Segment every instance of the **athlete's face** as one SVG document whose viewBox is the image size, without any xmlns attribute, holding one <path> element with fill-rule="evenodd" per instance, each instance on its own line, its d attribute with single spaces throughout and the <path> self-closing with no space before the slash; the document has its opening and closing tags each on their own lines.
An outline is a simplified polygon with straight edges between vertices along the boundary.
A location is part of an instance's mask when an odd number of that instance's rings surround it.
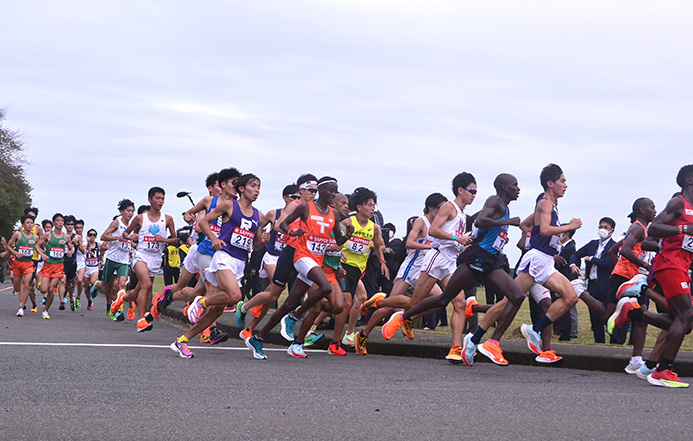
<svg viewBox="0 0 693 441">
<path fill-rule="evenodd" d="M 300 193 L 298 192 L 295 193 L 290 195 L 284 196 L 283 197 L 285 204 L 288 204 L 294 201 L 296 201 L 300 199 L 301 197 Z"/>
<path fill-rule="evenodd" d="M 218 197 L 221 196 L 222 192 L 221 186 L 220 186 L 218 181 L 217 180 L 213 186 L 209 186 L 208 189 L 210 196 L 214 197 Z"/>
<path fill-rule="evenodd" d="M 237 198 L 237 192 L 235 188 L 235 183 L 237 182 L 237 178 L 233 178 L 221 184 L 221 189 L 223 194 L 227 196 L 229 198 Z"/>
<path fill-rule="evenodd" d="M 161 210 L 164 204 L 165 198 L 164 194 L 160 193 L 155 193 L 153 197 L 149 198 L 149 202 L 152 208 L 156 210 Z"/>
<path fill-rule="evenodd" d="M 64 224 L 64 219 L 61 217 L 57 217 L 53 222 L 53 227 L 55 231 L 62 231 Z"/>
<path fill-rule="evenodd" d="M 252 202 L 256 201 L 259 196 L 260 192 L 260 182 L 254 179 L 248 183 L 245 187 L 240 187 L 239 189 L 241 192 L 241 196 Z"/>
<path fill-rule="evenodd" d="M 310 202 L 314 201 L 315 198 L 318 191 L 317 184 L 312 184 L 304 188 L 300 188 L 299 191 L 302 201 L 306 201 Z"/>
<path fill-rule="evenodd" d="M 473 202 L 476 196 L 477 187 L 475 183 L 471 183 L 460 190 L 463 202 L 467 205 L 471 205 Z"/>
<path fill-rule="evenodd" d="M 429 207 L 429 212 L 432 216 L 434 219 L 438 214 L 440 209 L 445 203 L 446 202 L 441 202 L 438 206 L 434 207 Z"/>
<path fill-rule="evenodd" d="M 361 205 L 357 205 L 357 212 L 366 218 L 369 219 L 372 217 L 376 207 L 376 205 L 373 199 L 369 199 L 365 204 Z"/>
<path fill-rule="evenodd" d="M 335 197 L 333 204 L 335 209 L 340 214 L 341 218 L 347 218 L 349 211 L 349 207 L 348 198 L 344 194 L 339 193 Z"/>
<path fill-rule="evenodd" d="M 67 233 L 72 234 L 72 233 L 74 229 L 74 222 L 70 221 L 65 223 L 64 224 L 65 228 L 67 232 Z"/>
<path fill-rule="evenodd" d="M 122 218 L 126 223 L 130 221 L 134 215 L 135 210 L 133 206 L 129 206 L 124 210 L 120 211 Z"/>
<path fill-rule="evenodd" d="M 335 197 L 338 192 L 338 185 L 334 182 L 329 182 L 331 183 L 326 183 L 320 186 L 319 191 L 319 198 L 321 202 L 327 205 L 332 205 L 334 201 Z"/>
<path fill-rule="evenodd" d="M 506 186 L 507 195 L 508 195 L 510 201 L 513 201 L 518 199 L 520 193 L 520 189 L 518 183 L 516 179 Z"/>
<path fill-rule="evenodd" d="M 90 244 L 94 244 L 96 239 L 97 233 L 93 231 L 89 231 L 87 235 L 87 242 Z"/>
<path fill-rule="evenodd" d="M 49 233 L 51 232 L 53 228 L 53 224 L 51 223 L 47 223 L 43 228 L 43 229 L 45 233 Z"/>
<path fill-rule="evenodd" d="M 547 183 L 549 188 L 554 194 L 558 198 L 563 197 L 568 187 L 566 178 L 562 173 L 560 177 L 557 181 L 553 182 L 549 180 Z"/>
<path fill-rule="evenodd" d="M 645 218 L 648 222 L 652 222 L 656 216 L 657 212 L 656 211 L 654 202 L 650 200 L 647 206 L 643 207 L 643 210 Z"/>
<path fill-rule="evenodd" d="M 33 227 L 34 223 L 33 219 L 31 218 L 26 218 L 22 225 L 25 232 L 30 232 Z"/>
</svg>

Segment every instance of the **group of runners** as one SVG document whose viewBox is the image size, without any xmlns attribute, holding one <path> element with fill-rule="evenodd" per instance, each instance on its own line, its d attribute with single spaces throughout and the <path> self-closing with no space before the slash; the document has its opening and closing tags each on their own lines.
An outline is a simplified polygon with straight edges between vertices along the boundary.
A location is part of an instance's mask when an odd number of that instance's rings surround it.
<svg viewBox="0 0 693 441">
<path fill-rule="evenodd" d="M 488 198 L 479 212 L 470 216 L 465 211 L 474 201 L 478 186 L 473 175 L 464 171 L 452 179 L 452 201 L 439 192 L 426 197 L 423 215 L 414 221 L 404 243 L 408 253 L 398 272 L 389 295 L 377 293 L 368 299 L 362 278 L 371 254 L 377 256 L 382 274 L 389 278 L 381 229 L 372 219 L 378 198 L 373 191 L 360 186 L 348 197 L 340 192 L 335 177 L 305 174 L 283 189 L 284 206 L 263 214 L 253 206 L 260 193 L 261 180 L 230 167 L 206 177 L 208 195 L 183 215 L 186 222 L 194 225 L 193 245 L 184 260 L 179 281 L 152 296 L 152 282 L 160 270 L 165 246 L 178 243 L 173 218 L 162 212 L 166 192 L 157 186 L 148 191 L 148 205 L 135 212 L 134 204 L 126 198 L 118 203 L 119 214 L 102 234 L 99 246 L 95 229 L 83 236 L 84 223 L 58 213 L 40 226 L 34 223 L 38 210 L 28 208 L 21 220 L 21 227 L 4 246 L 13 257 L 14 284 L 21 303 L 17 315 L 22 316 L 29 298 L 37 309 L 32 283 L 44 294 L 43 316 L 46 320 L 56 290 L 62 307 L 80 308 L 81 293 L 87 294 L 88 309 L 100 291 L 107 297 L 107 313 L 115 320 L 124 320 L 124 307 L 139 332 L 150 330 L 165 308 L 175 301 L 188 302 L 184 312 L 192 326 L 169 346 L 182 358 L 193 358 L 187 342 L 199 335 L 202 340 L 217 345 L 230 337 L 216 327 L 216 320 L 233 305 L 240 335 L 256 359 L 266 359 L 262 343 L 269 332 L 279 325 L 282 336 L 291 342 L 287 352 L 293 357 L 306 358 L 305 347 L 317 341 L 316 325 L 331 315 L 334 319 L 334 336 L 327 349 L 331 355 L 346 355 L 343 345 L 352 345 L 357 353 L 366 356 L 368 336 L 382 321 L 382 336 L 389 341 L 400 328 L 406 338 L 413 339 L 412 320 L 452 304 L 450 362 L 473 365 L 477 350 L 498 365 L 508 365 L 499 342 L 513 321 L 527 293 L 543 308 L 545 314 L 534 324 L 519 327 L 538 363 L 553 363 L 562 359 L 551 348 L 551 325 L 581 300 L 606 323 L 608 332 L 634 321 L 633 356 L 625 370 L 657 386 L 688 387 L 673 370 L 673 362 L 684 338 L 693 326 L 689 271 L 693 258 L 693 164 L 680 168 L 676 181 L 681 189 L 657 216 L 652 199 L 640 198 L 633 203 L 632 224 L 620 242 L 607 305 L 590 296 L 580 278 L 571 283 L 553 264 L 563 236 L 583 226 L 577 217 L 562 225 L 557 211 L 568 185 L 560 166 L 551 163 L 541 170 L 540 182 L 544 191 L 538 198 L 534 212 L 525 219 L 510 216 L 509 204 L 520 196 L 518 179 L 504 172 L 494 180 L 496 194 Z M 270 278 L 269 288 L 245 302 L 240 287 L 250 252 L 265 247 L 260 276 Z M 521 229 L 525 251 L 512 278 L 504 253 L 510 227 Z M 505 296 L 494 305 L 479 305 L 474 297 L 465 298 L 464 287 L 475 280 Z M 647 323 L 662 329 L 648 360 L 642 358 Z M 475 332 L 463 336 L 465 321 L 474 313 L 486 313 Z M 279 308 L 259 327 L 271 306 L 289 286 L 288 294 Z M 360 316 L 370 316 L 363 330 L 355 330 Z M 649 299 L 656 303 L 657 313 L 648 311 Z M 495 325 L 492 335 L 482 343 L 483 335 Z M 645 258 L 648 251 L 657 254 L 652 260 Z M 549 291 L 559 294 L 552 302 Z"/>
</svg>

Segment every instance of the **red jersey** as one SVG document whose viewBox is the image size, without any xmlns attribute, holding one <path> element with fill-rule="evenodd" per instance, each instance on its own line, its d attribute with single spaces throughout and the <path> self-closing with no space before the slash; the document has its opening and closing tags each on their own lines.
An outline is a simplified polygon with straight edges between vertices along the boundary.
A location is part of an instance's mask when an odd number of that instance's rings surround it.
<svg viewBox="0 0 693 441">
<path fill-rule="evenodd" d="M 295 249 L 296 249 L 298 241 L 298 238 L 295 237 L 290 235 L 286 235 L 286 239 L 285 243 L 289 246 Z M 296 230 L 300 227 L 300 219 L 296 219 L 295 221 L 290 224 L 289 225 L 289 231 Z M 296 205 L 301 203 L 301 201 L 299 200 L 295 200 Z"/>
<path fill-rule="evenodd" d="M 333 209 L 328 206 L 328 212 L 325 216 L 319 212 L 314 202 L 307 202 L 310 212 L 306 221 L 300 220 L 300 228 L 306 232 L 298 238 L 294 259 L 294 262 L 302 258 L 307 257 L 311 258 L 320 266 L 322 266 L 326 247 L 330 244 L 330 237 L 335 225 L 335 219 Z"/>
<path fill-rule="evenodd" d="M 679 269 L 687 272 L 690 265 L 693 260 L 693 235 L 689 234 L 681 234 L 665 238 L 662 241 L 661 251 L 657 257 L 656 266 L 655 270 L 658 271 L 666 269 Z M 684 202 L 683 214 L 670 225 L 675 226 L 693 224 L 693 208 L 683 196 L 679 196 Z"/>
<path fill-rule="evenodd" d="M 639 266 L 631 262 L 620 254 L 619 255 L 619 259 L 613 269 L 612 274 L 617 274 L 629 280 L 639 273 Z M 641 247 L 642 241 L 635 243 L 632 249 L 633 253 L 642 260 L 644 260 L 647 254 Z M 633 223 L 641 225 L 644 230 L 645 238 L 647 238 L 648 232 L 647 228 L 640 221 L 636 221 Z"/>
</svg>

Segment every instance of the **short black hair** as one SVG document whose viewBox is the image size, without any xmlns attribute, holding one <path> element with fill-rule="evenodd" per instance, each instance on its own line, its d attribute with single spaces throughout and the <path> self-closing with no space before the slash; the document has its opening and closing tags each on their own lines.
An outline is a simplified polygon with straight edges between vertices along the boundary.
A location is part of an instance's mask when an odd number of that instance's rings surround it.
<svg viewBox="0 0 693 441">
<path fill-rule="evenodd" d="M 206 188 L 207 187 L 214 187 L 215 183 L 217 183 L 219 174 L 218 172 L 211 173 L 213 174 L 208 175 L 205 181 Z"/>
<path fill-rule="evenodd" d="M 217 181 L 218 179 L 219 184 L 224 183 L 228 183 L 229 180 L 235 179 L 241 177 L 242 174 L 237 168 L 232 167 L 226 168 L 221 170 L 218 174 Z"/>
<path fill-rule="evenodd" d="M 676 181 L 679 186 L 679 187 L 684 188 L 686 184 L 686 179 L 690 177 L 693 177 L 693 164 L 688 164 L 690 165 L 683 166 L 679 171 L 677 175 Z"/>
<path fill-rule="evenodd" d="M 431 209 L 435 209 L 441 204 L 446 202 L 449 200 L 445 196 L 440 193 L 433 193 L 427 197 L 425 201 L 424 214 L 428 214 Z"/>
<path fill-rule="evenodd" d="M 252 182 L 252 181 L 257 180 L 260 185 L 261 183 L 260 178 L 255 175 L 251 173 L 247 173 L 238 178 L 234 185 L 235 191 L 239 192 L 240 187 L 245 187 Z"/>
<path fill-rule="evenodd" d="M 118 209 L 119 211 L 123 211 L 127 209 L 129 207 L 133 207 L 134 209 L 134 202 L 126 198 L 121 200 L 118 203 Z"/>
<path fill-rule="evenodd" d="M 548 187 L 547 182 L 549 181 L 554 182 L 558 181 L 563 173 L 561 167 L 553 163 L 550 163 L 542 169 L 540 176 L 540 182 L 543 189 L 547 191 Z"/>
<path fill-rule="evenodd" d="M 364 205 L 371 199 L 373 199 L 374 203 L 377 203 L 377 197 L 376 193 L 369 189 L 365 187 L 359 187 L 354 190 L 351 196 L 351 202 L 353 206 L 354 211 L 358 205 Z"/>
<path fill-rule="evenodd" d="M 457 197 L 459 188 L 465 188 L 472 183 L 476 184 L 475 177 L 471 174 L 467 172 L 461 172 L 453 178 L 452 183 L 452 190 L 455 197 Z"/>
<path fill-rule="evenodd" d="M 21 216 L 20 218 L 20 222 L 23 226 L 23 224 L 27 219 L 32 219 L 32 222 L 35 218 L 33 216 L 25 214 L 26 215 Z"/>
<path fill-rule="evenodd" d="M 149 211 L 151 207 L 150 205 L 142 205 L 138 207 L 137 212 L 138 215 L 143 213 Z"/>
<path fill-rule="evenodd" d="M 49 225 L 53 226 L 53 222 L 52 221 L 48 219 L 44 219 L 41 223 L 44 230 L 46 229 L 46 225 L 51 224 Z"/>
<path fill-rule="evenodd" d="M 299 190 L 298 186 L 294 184 L 288 184 L 290 185 L 285 186 L 282 192 L 282 196 L 289 196 L 298 192 Z"/>
<path fill-rule="evenodd" d="M 154 186 L 156 187 L 154 187 L 150 188 L 148 192 L 148 198 L 152 198 L 154 197 L 156 193 L 160 193 L 165 196 L 165 191 L 163 188 Z"/>
<path fill-rule="evenodd" d="M 93 232 L 96 236 L 98 234 L 96 230 L 92 228 L 88 230 L 87 235 L 87 236 Z"/>
<path fill-rule="evenodd" d="M 615 220 L 609 217 L 604 217 L 600 219 L 599 223 L 605 222 L 611 225 L 611 229 L 614 230 L 616 225 Z"/>
<path fill-rule="evenodd" d="M 75 227 L 76 225 L 80 225 L 84 226 L 85 224 L 84 220 L 80 219 L 79 219 L 75 221 Z"/>
<path fill-rule="evenodd" d="M 75 216 L 71 215 L 65 215 L 64 218 L 65 223 L 72 222 L 72 223 L 76 223 L 76 219 Z"/>
<path fill-rule="evenodd" d="M 59 217 L 65 220 L 65 215 L 64 217 L 61 213 L 57 213 L 53 215 L 51 220 L 53 224 L 58 217 Z"/>
<path fill-rule="evenodd" d="M 35 215 L 34 217 L 38 216 L 39 211 L 38 208 L 34 207 L 26 207 L 24 211 L 23 215 L 28 215 L 29 212 L 33 212 Z"/>
</svg>

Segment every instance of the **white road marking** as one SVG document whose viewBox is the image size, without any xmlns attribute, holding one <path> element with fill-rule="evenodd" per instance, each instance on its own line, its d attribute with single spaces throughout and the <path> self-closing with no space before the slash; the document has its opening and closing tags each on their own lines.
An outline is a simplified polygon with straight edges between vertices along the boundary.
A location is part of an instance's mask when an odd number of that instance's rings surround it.
<svg viewBox="0 0 693 441">
<path fill-rule="evenodd" d="M 132 344 L 108 344 L 86 343 L 75 343 L 57 342 L 53 343 L 49 342 L 0 342 L 0 346 L 56 346 L 79 347 L 93 347 L 116 348 L 143 348 L 166 349 L 170 349 L 170 345 L 154 345 Z M 249 351 L 248 347 L 208 346 L 187 346 L 191 349 L 225 350 L 232 351 Z M 326 353 L 326 350 L 310 349 L 305 349 L 305 352 L 316 353 Z M 269 351 L 286 352 L 286 349 L 278 348 L 265 348 L 264 351 Z"/>
</svg>

